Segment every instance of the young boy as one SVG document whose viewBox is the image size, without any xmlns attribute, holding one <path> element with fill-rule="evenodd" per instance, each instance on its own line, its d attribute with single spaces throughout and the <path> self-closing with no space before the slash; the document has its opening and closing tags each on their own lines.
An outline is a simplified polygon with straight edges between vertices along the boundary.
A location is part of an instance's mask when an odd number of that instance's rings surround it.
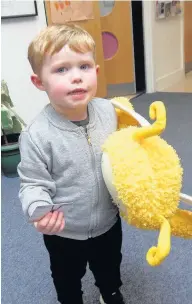
<svg viewBox="0 0 192 304">
<path fill-rule="evenodd" d="M 108 100 L 98 98 L 94 98 L 97 87 L 97 75 L 99 68 L 95 63 L 95 44 L 92 38 L 86 31 L 75 25 L 53 25 L 43 30 L 29 46 L 28 58 L 33 70 L 31 81 L 38 89 L 46 92 L 50 102 L 20 136 L 21 161 L 18 167 L 18 171 L 21 181 L 19 196 L 25 213 L 30 220 L 36 208 L 40 206 L 62 204 L 61 208 L 57 211 L 50 212 L 35 220 L 34 225 L 39 232 L 43 233 L 44 241 L 50 257 L 51 271 L 59 302 L 63 304 L 82 304 L 81 278 L 85 275 L 87 262 L 92 272 L 101 294 L 100 303 L 113 304 L 124 304 L 123 298 L 119 290 L 122 284 L 120 274 L 122 234 L 120 217 L 117 209 L 113 203 L 104 183 L 101 168 L 102 145 L 106 139 L 117 127 L 117 118 L 114 108 Z"/>
</svg>

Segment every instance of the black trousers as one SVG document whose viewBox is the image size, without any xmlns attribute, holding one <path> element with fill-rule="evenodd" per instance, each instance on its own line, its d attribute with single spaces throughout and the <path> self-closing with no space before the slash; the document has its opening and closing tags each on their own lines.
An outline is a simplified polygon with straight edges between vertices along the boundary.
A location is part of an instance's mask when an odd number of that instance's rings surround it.
<svg viewBox="0 0 192 304">
<path fill-rule="evenodd" d="M 114 226 L 106 233 L 100 236 L 86 240 L 76 240 L 64 238 L 58 236 L 44 235 L 44 241 L 50 257 L 51 271 L 59 302 L 63 304 L 82 304 L 81 278 L 85 275 L 87 262 L 95 278 L 95 285 L 99 288 L 105 302 L 107 302 L 113 292 L 119 289 L 122 284 L 120 276 L 120 266 L 122 258 L 121 250 L 122 240 L 122 231 L 120 218 L 118 216 L 118 220 Z"/>
</svg>

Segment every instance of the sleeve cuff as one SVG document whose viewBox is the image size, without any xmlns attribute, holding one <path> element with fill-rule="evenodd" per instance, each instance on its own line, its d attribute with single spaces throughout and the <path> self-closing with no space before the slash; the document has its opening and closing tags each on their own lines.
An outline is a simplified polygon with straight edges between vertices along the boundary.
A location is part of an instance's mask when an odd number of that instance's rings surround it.
<svg viewBox="0 0 192 304">
<path fill-rule="evenodd" d="M 45 206 L 50 205 L 50 204 L 44 201 L 37 201 L 39 202 L 34 202 L 29 206 L 28 211 L 28 216 L 31 217 L 37 207 L 41 206 Z"/>
</svg>

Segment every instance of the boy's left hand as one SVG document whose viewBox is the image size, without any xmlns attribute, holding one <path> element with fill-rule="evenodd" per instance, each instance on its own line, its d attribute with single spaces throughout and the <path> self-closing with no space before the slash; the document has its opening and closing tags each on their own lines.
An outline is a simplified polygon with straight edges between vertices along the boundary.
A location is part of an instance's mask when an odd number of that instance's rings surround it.
<svg viewBox="0 0 192 304">
<path fill-rule="evenodd" d="M 38 221 L 34 222 L 34 225 L 38 231 L 44 234 L 53 235 L 62 231 L 63 230 L 65 225 L 64 216 L 63 212 L 55 211 L 54 212 L 50 212 Z"/>
</svg>

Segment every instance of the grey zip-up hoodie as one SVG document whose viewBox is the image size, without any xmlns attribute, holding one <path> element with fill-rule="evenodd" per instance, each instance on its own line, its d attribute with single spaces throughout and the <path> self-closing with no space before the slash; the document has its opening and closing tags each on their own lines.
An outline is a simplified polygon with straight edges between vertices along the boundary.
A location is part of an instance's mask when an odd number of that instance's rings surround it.
<svg viewBox="0 0 192 304">
<path fill-rule="evenodd" d="M 81 240 L 100 235 L 109 230 L 116 223 L 118 210 L 113 203 L 104 182 L 101 169 L 101 160 L 102 152 L 101 147 L 107 138 L 117 127 L 117 119 L 115 111 L 109 100 L 95 98 L 88 104 L 89 120 L 87 127 L 87 135 L 83 127 L 79 127 L 56 112 L 50 104 L 46 106 L 33 122 L 22 133 L 20 137 L 20 143 L 21 161 L 18 167 L 18 171 L 21 182 L 21 186 L 19 196 L 25 214 L 30 217 L 37 206 L 64 203 L 61 210 L 64 212 L 65 224 L 64 230 L 57 235 L 61 236 Z M 91 139 L 89 144 L 88 136 Z"/>
</svg>

